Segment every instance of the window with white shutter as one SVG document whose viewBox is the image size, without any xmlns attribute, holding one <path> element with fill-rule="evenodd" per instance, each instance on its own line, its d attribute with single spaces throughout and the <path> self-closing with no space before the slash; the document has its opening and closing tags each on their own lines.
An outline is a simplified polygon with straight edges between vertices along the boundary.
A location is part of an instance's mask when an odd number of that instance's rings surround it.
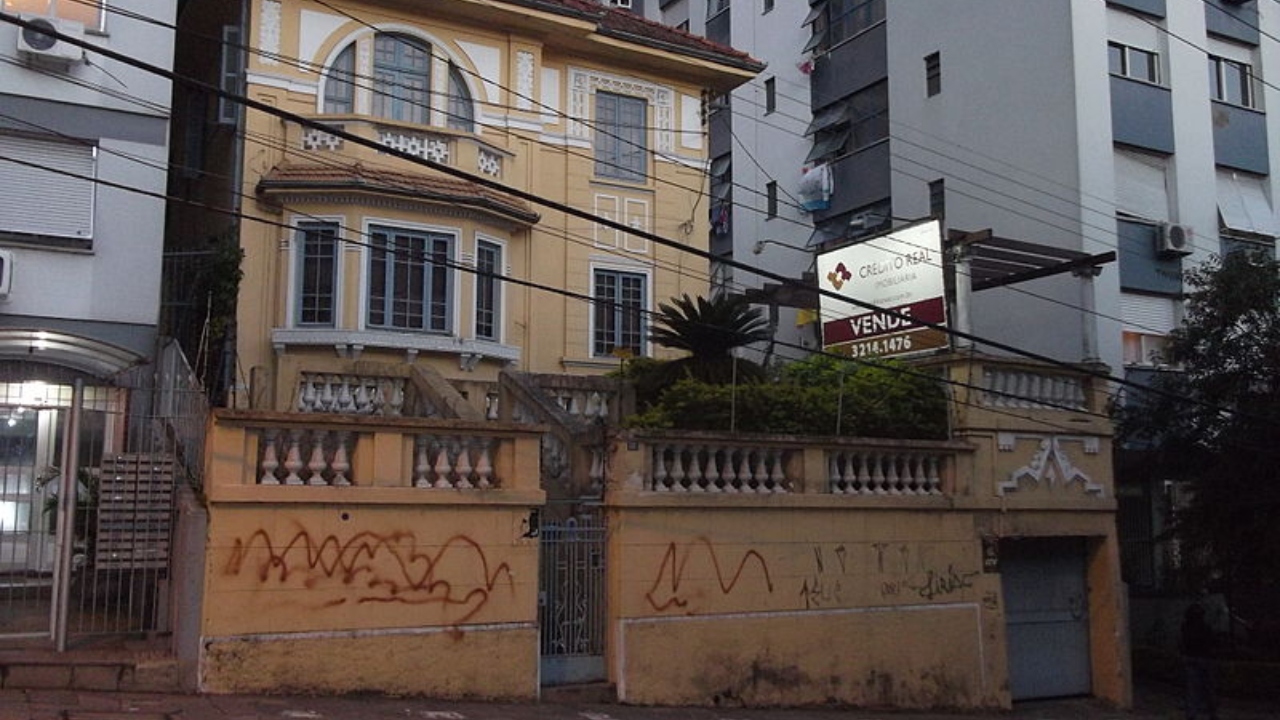
<svg viewBox="0 0 1280 720">
<path fill-rule="evenodd" d="M 0 204 L 0 234 L 11 239 L 46 241 L 65 241 L 76 246 L 88 247 L 92 240 L 96 184 L 96 147 L 90 144 L 17 135 L 0 134 L 0 188 L 4 188 L 4 200 Z"/>
</svg>

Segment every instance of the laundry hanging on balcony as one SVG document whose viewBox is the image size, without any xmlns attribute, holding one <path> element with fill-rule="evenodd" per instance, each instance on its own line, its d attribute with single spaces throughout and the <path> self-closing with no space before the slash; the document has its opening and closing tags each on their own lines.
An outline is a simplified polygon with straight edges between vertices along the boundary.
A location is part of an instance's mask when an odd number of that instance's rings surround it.
<svg viewBox="0 0 1280 720">
<path fill-rule="evenodd" d="M 809 167 L 805 167 L 802 171 L 802 176 L 798 190 L 802 208 L 810 212 L 829 209 L 833 188 L 833 179 L 829 164 L 823 163 Z"/>
<path fill-rule="evenodd" d="M 727 235 L 730 230 L 730 204 L 726 202 L 717 204 L 713 206 L 710 214 L 710 221 L 712 233 L 716 235 Z"/>
</svg>

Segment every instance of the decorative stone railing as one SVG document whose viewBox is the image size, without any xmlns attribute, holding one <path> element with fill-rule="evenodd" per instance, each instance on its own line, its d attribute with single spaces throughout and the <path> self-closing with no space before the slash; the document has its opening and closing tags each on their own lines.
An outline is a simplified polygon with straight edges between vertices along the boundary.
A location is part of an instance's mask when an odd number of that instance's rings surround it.
<svg viewBox="0 0 1280 720">
<path fill-rule="evenodd" d="M 829 491 L 834 494 L 865 495 L 942 495 L 941 469 L 949 458 L 941 453 L 926 451 L 840 448 L 827 450 L 829 473 Z"/>
<path fill-rule="evenodd" d="M 662 492 L 751 493 L 786 493 L 791 491 L 793 483 L 786 475 L 785 464 L 791 451 L 781 448 L 721 443 L 656 442 L 651 447 L 651 461 L 652 471 L 647 489 Z"/>
<path fill-rule="evenodd" d="M 367 415 L 402 416 L 406 398 L 406 379 L 401 377 L 379 377 L 356 375 L 303 372 L 299 376 L 296 410 L 305 413 L 334 413 Z"/>
<path fill-rule="evenodd" d="M 314 118 L 337 131 L 373 141 L 383 146 L 438 163 L 467 170 L 494 179 L 502 179 L 508 160 L 506 152 L 483 141 L 477 136 L 470 133 L 431 126 L 418 126 L 354 116 L 318 116 Z M 338 135 L 318 127 L 290 127 L 290 145 L 312 153 L 325 152 L 342 153 L 347 157 L 374 150 L 358 147 Z"/>
<path fill-rule="evenodd" d="M 1082 411 L 1088 409 L 1088 401 L 1085 378 L 1078 375 L 988 365 L 983 367 L 980 401 L 984 406 L 1003 408 L 1035 408 Z"/>
<path fill-rule="evenodd" d="M 696 432 L 677 435 L 668 431 L 633 431 L 625 437 L 626 450 L 619 450 L 612 476 L 623 478 L 622 487 L 628 490 L 678 494 L 826 494 L 836 496 L 895 496 L 912 497 L 941 496 L 954 492 L 958 454 L 973 452 L 972 444 L 949 441 L 912 441 L 767 435 L 725 435 Z"/>
<path fill-rule="evenodd" d="M 216 475 L 211 481 L 221 486 L 348 488 L 352 491 L 376 488 L 401 488 L 413 492 L 536 490 L 540 438 L 545 428 L 497 422 L 220 410 L 215 412 L 212 428 L 210 472 Z"/>
</svg>

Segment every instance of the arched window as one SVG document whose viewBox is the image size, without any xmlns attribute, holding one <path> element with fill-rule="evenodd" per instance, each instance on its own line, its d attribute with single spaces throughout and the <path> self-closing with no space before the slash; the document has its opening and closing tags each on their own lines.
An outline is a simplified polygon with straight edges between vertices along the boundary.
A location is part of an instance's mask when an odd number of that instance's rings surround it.
<svg viewBox="0 0 1280 720">
<path fill-rule="evenodd" d="M 373 115 L 390 120 L 421 124 L 427 124 L 429 115 L 429 88 L 431 53 L 429 46 L 418 40 L 406 36 L 393 34 L 379 34 L 375 36 L 373 72 L 374 76 L 373 101 Z"/>
<path fill-rule="evenodd" d="M 449 128 L 470 132 L 474 132 L 474 108 L 473 101 L 461 70 L 451 62 L 449 66 L 448 109 L 447 124 Z"/>
<path fill-rule="evenodd" d="M 355 62 L 355 45 L 351 44 L 341 51 L 326 73 L 324 93 L 324 112 L 334 114 L 348 114 L 354 112 Z"/>
</svg>

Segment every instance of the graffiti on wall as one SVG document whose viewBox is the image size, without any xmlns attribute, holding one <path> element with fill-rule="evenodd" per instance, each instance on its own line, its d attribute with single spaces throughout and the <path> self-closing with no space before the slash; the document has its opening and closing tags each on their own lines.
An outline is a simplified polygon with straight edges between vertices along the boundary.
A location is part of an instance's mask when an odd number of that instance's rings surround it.
<svg viewBox="0 0 1280 720">
<path fill-rule="evenodd" d="M 839 544 L 827 554 L 821 546 L 813 546 L 814 572 L 802 580 L 800 595 L 805 609 L 844 605 L 845 576 L 848 570 L 848 552 L 844 544 Z"/>
<path fill-rule="evenodd" d="M 687 608 L 691 593 L 703 592 L 704 588 L 698 587 L 695 580 L 691 580 L 690 563 L 695 560 L 709 562 L 721 595 L 728 595 L 738 590 L 740 585 L 750 582 L 753 587 L 773 593 L 774 587 L 766 560 L 756 550 L 747 550 L 741 555 L 732 571 L 726 572 L 725 568 L 733 563 L 724 564 L 715 546 L 706 537 L 700 537 L 695 542 L 680 546 L 673 542 L 668 545 L 651 585 L 645 596 L 651 607 L 660 612 L 673 608 Z"/>
<path fill-rule="evenodd" d="M 449 613 L 451 622 L 466 622 L 484 608 L 501 581 L 514 590 L 514 582 L 510 567 L 504 562 L 492 566 L 483 546 L 464 534 L 453 535 L 438 545 L 421 545 L 413 532 L 359 532 L 344 540 L 335 535 L 319 536 L 301 528 L 282 542 L 260 528 L 247 538 L 236 538 L 223 572 L 230 577 L 248 574 L 263 586 L 291 587 L 320 596 L 309 603 L 325 608 L 348 604 L 399 604 L 408 606 L 437 605 Z"/>
</svg>

